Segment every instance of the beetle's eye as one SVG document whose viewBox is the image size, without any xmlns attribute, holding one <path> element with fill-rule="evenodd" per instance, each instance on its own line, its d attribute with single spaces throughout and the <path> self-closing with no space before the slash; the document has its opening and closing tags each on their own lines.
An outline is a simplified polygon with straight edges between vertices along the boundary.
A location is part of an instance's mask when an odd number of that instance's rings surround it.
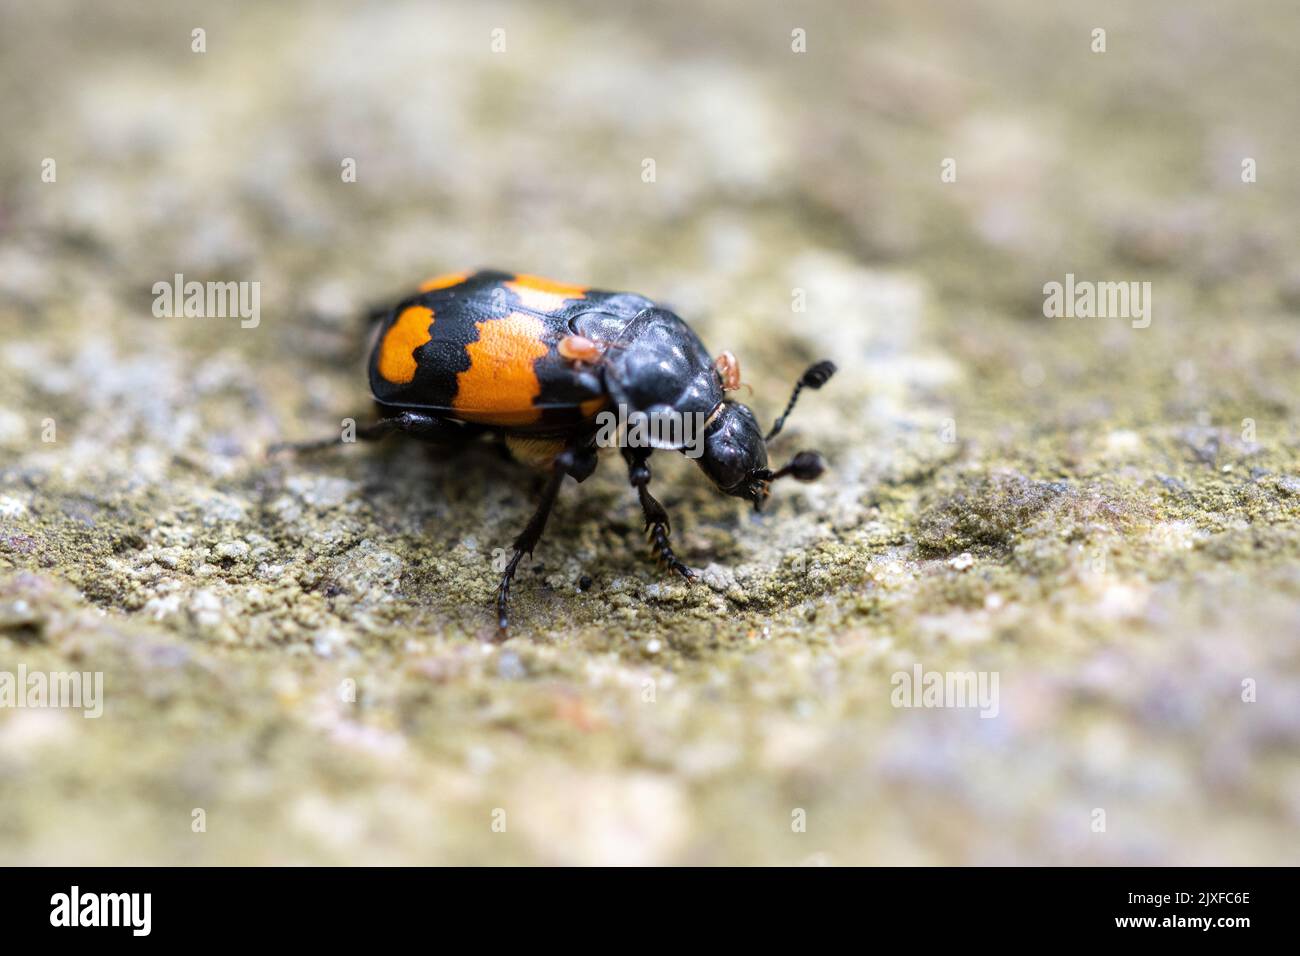
<svg viewBox="0 0 1300 956">
<path fill-rule="evenodd" d="M 718 442 L 708 448 L 715 480 L 722 487 L 730 488 L 746 480 L 748 476 L 743 458 L 732 444 Z"/>
</svg>

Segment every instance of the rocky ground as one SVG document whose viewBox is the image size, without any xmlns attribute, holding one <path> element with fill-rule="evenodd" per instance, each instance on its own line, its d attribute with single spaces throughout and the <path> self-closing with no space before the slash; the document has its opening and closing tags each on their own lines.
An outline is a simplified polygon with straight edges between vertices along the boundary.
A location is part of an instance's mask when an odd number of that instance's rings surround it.
<svg viewBox="0 0 1300 956">
<path fill-rule="evenodd" d="M 1294 73 L 1300 34 L 1280 29 L 1285 3 L 1099 3 L 1087 11 L 1024 1 L 925 6 L 899 0 L 877 4 L 656 4 L 652 13 L 603 5 L 164 5 L 3 4 L 0 35 L 0 671 L 104 673 L 104 713 L 0 706 L 0 861 L 7 863 L 1295 863 L 1300 827 L 1300 274 Z M 620 464 L 565 490 L 547 536 L 517 582 L 510 640 L 492 642 L 493 560 L 529 516 L 535 479 L 486 447 L 452 458 L 397 440 L 301 458 L 267 458 L 268 444 L 324 434 L 369 414 L 362 364 L 364 308 L 431 274 L 485 264 L 646 294 L 676 306 L 713 349 L 737 352 L 760 420 L 771 420 L 806 363 L 829 355 L 842 372 L 801 404 L 776 454 L 819 447 L 831 466 L 819 485 L 780 488 L 763 517 L 715 495 L 687 461 L 656 461 L 656 491 L 672 513 L 679 554 L 703 574 L 694 588 L 658 573 Z M 152 286 L 179 273 L 188 279 L 260 282 L 260 319 L 154 317 Z M 1151 320 L 1043 317 L 1044 283 L 1078 279 L 1151 282 Z M 997 674 L 998 711 L 894 707 L 896 673 Z"/>
</svg>

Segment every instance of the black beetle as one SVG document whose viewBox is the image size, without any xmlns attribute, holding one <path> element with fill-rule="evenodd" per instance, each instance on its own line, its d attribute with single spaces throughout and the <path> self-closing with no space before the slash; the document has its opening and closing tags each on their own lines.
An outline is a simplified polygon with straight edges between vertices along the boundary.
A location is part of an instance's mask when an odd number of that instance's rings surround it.
<svg viewBox="0 0 1300 956">
<path fill-rule="evenodd" d="M 678 450 L 694 458 L 720 492 L 747 500 L 760 510 L 772 481 L 788 476 L 807 482 L 820 477 L 825 467 L 818 452 L 801 451 L 777 471 L 768 467 L 767 444 L 780 432 L 802 389 L 822 387 L 837 369 L 830 360 L 807 368 L 773 427 L 764 436 L 751 409 L 724 394 L 740 387 L 739 365 L 730 351 L 712 359 L 697 335 L 678 315 L 637 294 L 596 290 L 516 273 L 482 271 L 438 276 L 392 307 L 375 311 L 377 329 L 369 361 L 370 386 L 380 414 L 377 421 L 356 430 L 356 438 L 368 441 L 396 430 L 428 442 L 457 445 L 486 433 L 501 435 L 515 457 L 549 474 L 537 511 L 513 543 L 513 555 L 502 573 L 497 600 L 499 628 L 507 629 L 510 586 L 522 556 L 534 552 L 565 476 L 583 481 L 595 471 L 599 447 L 618 445 L 627 463 L 630 483 L 637 491 L 654 554 L 688 581 L 696 576 L 671 550 L 669 516 L 649 491 L 649 458 L 656 448 Z M 340 443 L 339 438 L 277 447 L 310 450 Z"/>
</svg>

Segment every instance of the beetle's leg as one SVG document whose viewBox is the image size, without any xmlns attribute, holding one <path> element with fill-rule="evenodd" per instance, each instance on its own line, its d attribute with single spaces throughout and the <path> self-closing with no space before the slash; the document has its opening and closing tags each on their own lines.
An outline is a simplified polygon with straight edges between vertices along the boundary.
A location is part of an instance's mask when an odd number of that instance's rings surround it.
<svg viewBox="0 0 1300 956">
<path fill-rule="evenodd" d="M 364 326 L 367 333 L 372 332 L 378 324 L 385 320 L 394 310 L 391 303 L 373 306 L 367 309 L 363 317 Z"/>
<path fill-rule="evenodd" d="M 513 543 L 513 555 L 502 575 L 498 589 L 497 600 L 498 626 L 503 633 L 509 625 L 509 598 L 511 584 L 522 556 L 526 553 L 531 555 L 541 537 L 563 481 L 574 463 L 575 457 L 571 449 L 558 454 L 553 463 L 551 475 L 547 481 L 537 508 L 526 526 Z"/>
<path fill-rule="evenodd" d="M 669 518 L 664 508 L 648 491 L 651 472 L 648 463 L 650 453 L 648 449 L 623 448 L 623 454 L 628 463 L 630 484 L 636 489 L 646 522 L 645 528 L 655 556 L 670 569 L 678 573 L 689 582 L 695 580 L 695 572 L 676 557 L 669 543 L 670 529 Z"/>
<path fill-rule="evenodd" d="M 380 439 L 394 431 L 399 431 L 424 441 L 446 444 L 462 441 L 472 433 L 470 429 L 438 417 L 412 411 L 402 411 L 396 415 L 379 419 L 371 423 L 357 426 L 351 440 L 346 440 L 343 434 L 333 437 L 298 443 L 275 443 L 267 449 L 268 456 L 283 451 L 291 451 L 295 453 L 314 451 L 358 441 L 372 441 Z"/>
<path fill-rule="evenodd" d="M 341 435 L 301 442 L 277 442 L 267 447 L 267 455 L 273 455 L 287 451 L 295 454 L 320 450 L 348 443 Z M 394 430 L 396 426 L 391 419 L 380 419 L 375 422 L 359 426 L 355 430 L 354 436 L 356 441 L 371 441 L 379 439 Z"/>
</svg>

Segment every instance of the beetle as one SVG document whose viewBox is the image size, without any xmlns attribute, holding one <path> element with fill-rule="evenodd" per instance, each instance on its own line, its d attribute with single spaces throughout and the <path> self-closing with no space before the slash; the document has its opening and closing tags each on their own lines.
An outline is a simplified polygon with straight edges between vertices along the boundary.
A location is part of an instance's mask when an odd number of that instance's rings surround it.
<svg viewBox="0 0 1300 956">
<path fill-rule="evenodd" d="M 731 351 L 712 358 L 698 336 L 677 314 L 641 295 L 556 282 L 535 275 L 485 270 L 435 276 L 394 305 L 371 312 L 375 327 L 368 363 L 369 383 L 379 418 L 355 431 L 356 440 L 374 440 L 395 431 L 442 446 L 459 445 L 488 433 L 500 436 L 513 456 L 548 475 L 535 512 L 516 539 L 498 586 L 496 606 L 500 631 L 508 629 L 510 589 L 520 560 L 537 546 L 565 477 L 582 482 L 596 470 L 603 414 L 616 406 L 637 421 L 692 421 L 702 425 L 694 450 L 697 463 L 720 492 L 752 502 L 760 511 L 773 481 L 786 477 L 812 482 L 824 472 L 821 454 L 803 450 L 777 471 L 768 467 L 767 444 L 781 431 L 803 388 L 820 389 L 837 369 L 830 360 L 807 368 L 773 427 L 764 435 L 752 410 L 726 395 L 740 387 L 740 365 Z M 696 575 L 672 551 L 668 513 L 650 493 L 650 456 L 657 447 L 686 451 L 683 429 L 665 439 L 634 442 L 625 428 L 618 442 L 643 513 L 652 551 L 668 568 L 692 582 Z M 310 450 L 340 444 L 342 437 L 276 446 L 272 449 Z"/>
</svg>

